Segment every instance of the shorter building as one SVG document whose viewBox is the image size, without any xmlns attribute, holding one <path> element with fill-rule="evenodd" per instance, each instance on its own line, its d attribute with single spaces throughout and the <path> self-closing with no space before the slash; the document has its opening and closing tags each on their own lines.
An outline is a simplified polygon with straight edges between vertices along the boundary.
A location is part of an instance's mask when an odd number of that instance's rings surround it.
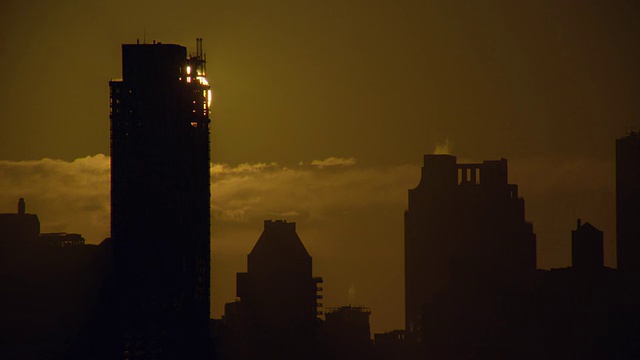
<svg viewBox="0 0 640 360">
<path fill-rule="evenodd" d="M 103 285 L 110 268 L 110 241 L 105 241 L 100 245 L 86 245 L 83 237 L 78 234 L 55 233 L 41 234 L 38 215 L 26 213 L 25 201 L 20 198 L 17 213 L 0 214 L 0 293 L 0 343 L 0 359 L 23 359 L 58 358 L 63 359 L 110 358 L 93 345 L 107 346 L 100 332 L 105 322 L 100 321 L 100 307 L 103 302 Z"/>
<path fill-rule="evenodd" d="M 325 313 L 325 321 L 323 327 L 323 332 L 327 348 L 327 354 L 329 359 L 370 359 L 372 355 L 372 345 L 369 320 L 371 313 L 368 308 L 349 305 L 330 309 Z"/>
<path fill-rule="evenodd" d="M 312 276 L 312 259 L 296 232 L 295 223 L 278 220 L 274 221 L 268 220 L 264 222 L 264 230 L 248 257 L 246 273 L 237 273 L 237 292 L 238 302 L 228 304 L 225 308 L 225 322 L 235 337 L 231 342 L 235 344 L 246 344 L 241 354 L 229 354 L 229 358 L 272 359 L 307 359 L 317 357 L 317 334 L 319 309 L 322 305 L 318 301 L 321 297 L 318 285 L 323 279 Z M 241 347 L 231 345 L 229 348 L 237 349 Z"/>
<path fill-rule="evenodd" d="M 30 247 L 37 244 L 40 233 L 40 223 L 37 214 L 27 214 L 24 198 L 20 198 L 18 204 L 18 209 L 17 213 L 8 213 L 0 214 L 0 256 L 5 256 L 10 257 L 13 251 Z M 2 257 L 0 260 L 4 260 Z"/>
<path fill-rule="evenodd" d="M 374 334 L 374 359 L 379 360 L 396 360 L 413 359 L 417 358 L 415 343 L 407 341 L 405 334 L 405 330 L 394 330 L 384 333 Z"/>
<path fill-rule="evenodd" d="M 577 229 L 572 231 L 572 265 L 574 269 L 579 271 L 586 270 L 598 270 L 604 268 L 603 243 L 603 232 L 599 230 L 589 223 L 582 224 L 580 219 L 577 219 Z"/>
<path fill-rule="evenodd" d="M 520 333 L 529 334 L 527 340 L 520 343 L 520 347 L 527 350 L 523 355 L 516 358 L 545 359 L 632 359 L 639 358 L 640 330 L 640 289 L 635 278 L 624 272 L 604 266 L 603 257 L 603 232 L 589 223 L 578 220 L 576 229 L 571 232 L 572 266 L 547 270 L 538 270 L 535 288 L 531 289 L 529 296 L 512 305 L 514 310 L 509 317 L 510 322 L 518 327 L 511 327 Z"/>
</svg>

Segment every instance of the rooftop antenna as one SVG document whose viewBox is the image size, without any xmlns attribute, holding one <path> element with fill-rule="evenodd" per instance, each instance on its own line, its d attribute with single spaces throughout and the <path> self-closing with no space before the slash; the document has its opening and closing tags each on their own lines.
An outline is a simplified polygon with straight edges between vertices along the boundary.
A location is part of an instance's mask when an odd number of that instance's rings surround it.
<svg viewBox="0 0 640 360">
<path fill-rule="evenodd" d="M 196 58 L 198 61 L 198 67 L 199 67 L 204 77 L 206 74 L 206 65 L 204 57 L 203 52 L 202 38 L 196 38 L 197 45 L 196 48 Z"/>
</svg>

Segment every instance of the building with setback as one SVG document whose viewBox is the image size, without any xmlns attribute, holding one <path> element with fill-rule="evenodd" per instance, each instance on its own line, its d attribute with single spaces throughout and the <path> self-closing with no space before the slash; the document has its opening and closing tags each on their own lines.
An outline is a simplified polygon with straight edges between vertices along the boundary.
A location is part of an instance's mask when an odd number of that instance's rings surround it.
<svg viewBox="0 0 640 360">
<path fill-rule="evenodd" d="M 111 234 L 114 244 L 115 278 L 121 293 L 120 310 L 126 351 L 168 358 L 191 358 L 199 351 L 200 337 L 206 336 L 209 318 L 210 256 L 210 200 L 209 147 L 211 90 L 205 77 L 205 62 L 201 39 L 197 39 L 197 54 L 188 56 L 186 47 L 172 44 L 122 44 L 122 79 L 110 81 L 111 159 Z"/>
<path fill-rule="evenodd" d="M 319 309 L 321 305 L 317 302 L 320 297 L 318 284 L 322 283 L 322 278 L 312 277 L 312 259 L 296 232 L 296 223 L 279 220 L 274 221 L 266 220 L 264 224 L 264 229 L 259 239 L 248 256 L 246 273 L 237 273 L 237 295 L 241 301 L 228 304 L 225 308 L 225 320 L 235 335 L 234 344 L 246 344 L 233 354 L 229 354 L 229 358 L 270 359 L 308 359 L 317 357 L 316 340 Z M 245 352 L 239 355 L 238 351 Z"/>
<path fill-rule="evenodd" d="M 409 201 L 405 216 L 405 303 L 407 336 L 419 340 L 422 335 L 422 326 L 431 319 L 423 318 L 424 306 L 440 298 L 442 306 L 451 306 L 444 303 L 443 292 L 454 298 L 480 299 L 481 294 L 489 294 L 533 276 L 536 268 L 536 240 L 531 223 L 524 221 L 524 200 L 518 196 L 518 186 L 508 183 L 507 161 L 503 159 L 475 164 L 459 164 L 453 155 L 425 155 L 421 180 L 416 188 L 409 190 Z M 436 306 L 429 311 L 436 316 L 444 316 L 448 312 Z M 462 303 L 459 308 L 454 310 L 458 315 L 465 313 Z M 493 300 L 489 295 L 483 297 L 489 305 Z M 468 309 L 471 314 L 477 314 L 477 310 Z"/>
</svg>

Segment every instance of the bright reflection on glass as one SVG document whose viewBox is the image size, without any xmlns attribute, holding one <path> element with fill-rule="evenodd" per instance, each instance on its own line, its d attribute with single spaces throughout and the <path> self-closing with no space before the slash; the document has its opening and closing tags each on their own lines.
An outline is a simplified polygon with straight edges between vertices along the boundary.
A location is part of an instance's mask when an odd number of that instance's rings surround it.
<svg viewBox="0 0 640 360">
<path fill-rule="evenodd" d="M 209 90 L 204 90 L 203 92 L 203 96 L 207 99 L 207 103 L 210 108 L 212 101 L 212 92 Z M 207 79 L 203 76 L 197 76 L 196 79 L 198 80 L 200 84 L 205 86 L 209 86 L 209 83 Z"/>
</svg>

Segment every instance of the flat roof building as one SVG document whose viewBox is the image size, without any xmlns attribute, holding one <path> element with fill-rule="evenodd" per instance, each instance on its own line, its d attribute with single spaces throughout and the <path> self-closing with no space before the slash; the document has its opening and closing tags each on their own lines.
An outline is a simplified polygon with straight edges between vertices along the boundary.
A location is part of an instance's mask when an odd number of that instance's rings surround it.
<svg viewBox="0 0 640 360">
<path fill-rule="evenodd" d="M 616 220 L 617 242 L 617 269 L 627 272 L 640 273 L 640 133 L 632 131 L 625 136 L 616 140 Z"/>
<path fill-rule="evenodd" d="M 121 304 L 128 344 L 134 344 L 128 351 L 150 355 L 161 350 L 166 358 L 197 356 L 197 337 L 206 336 L 209 322 L 210 304 L 210 167 L 209 142 L 210 126 L 209 111 L 211 92 L 207 79 L 201 39 L 197 39 L 197 54 L 188 56 L 186 47 L 172 44 L 122 44 L 122 79 L 110 81 L 111 159 L 111 235 L 114 245 L 114 259 L 116 280 L 123 296 Z"/>
</svg>

